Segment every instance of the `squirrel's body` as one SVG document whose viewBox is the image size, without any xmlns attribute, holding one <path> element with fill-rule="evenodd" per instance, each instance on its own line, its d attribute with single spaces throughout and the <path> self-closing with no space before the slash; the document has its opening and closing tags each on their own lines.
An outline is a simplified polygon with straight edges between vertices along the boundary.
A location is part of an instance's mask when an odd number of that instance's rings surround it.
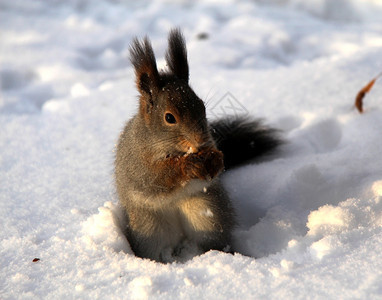
<svg viewBox="0 0 382 300">
<path fill-rule="evenodd" d="M 126 234 L 134 253 L 138 256 L 164 262 L 185 258 L 186 253 L 200 254 L 211 249 L 222 250 L 229 250 L 231 245 L 231 233 L 236 223 L 234 210 L 226 192 L 217 177 L 224 167 L 223 154 L 216 145 L 216 131 L 211 131 L 211 126 L 218 129 L 219 138 L 217 144 L 226 150 L 224 154 L 232 163 L 231 167 L 260 153 L 241 159 L 229 159 L 240 154 L 240 149 L 232 150 L 226 138 L 237 132 L 242 142 L 246 139 L 247 152 L 253 148 L 253 143 L 260 142 L 263 152 L 273 149 L 278 143 L 271 130 L 265 130 L 256 123 L 246 122 L 207 124 L 204 104 L 188 85 L 188 65 L 185 44 L 180 31 L 174 29 L 169 36 L 169 48 L 166 58 L 170 71 L 162 74 L 157 71 L 154 53 L 147 38 L 142 42 L 135 40 L 131 49 L 131 59 L 136 71 L 137 87 L 141 94 L 139 112 L 126 125 L 119 139 L 116 155 L 115 166 L 116 185 L 119 199 L 126 212 L 127 222 Z M 233 130 L 225 125 L 233 125 Z M 249 128 L 252 123 L 257 128 Z"/>
<path fill-rule="evenodd" d="M 234 225 L 234 213 L 228 198 L 217 177 L 211 181 L 192 179 L 187 182 L 177 170 L 169 170 L 161 166 L 162 162 L 168 160 L 159 153 L 155 153 L 155 147 L 150 149 L 151 145 L 147 145 L 147 135 L 141 131 L 142 126 L 138 117 L 134 117 L 126 126 L 122 134 L 117 148 L 116 167 L 116 179 L 120 202 L 127 212 L 128 222 L 127 235 L 132 248 L 136 255 L 164 262 L 169 261 L 174 257 L 181 255 L 181 248 L 196 244 L 199 249 L 191 249 L 196 253 L 201 253 L 210 249 L 222 249 L 230 244 L 231 232 Z M 163 172 L 176 172 L 171 179 L 171 183 L 165 182 Z M 177 161 L 170 167 L 177 168 Z M 157 169 L 150 169 L 157 164 Z"/>
</svg>

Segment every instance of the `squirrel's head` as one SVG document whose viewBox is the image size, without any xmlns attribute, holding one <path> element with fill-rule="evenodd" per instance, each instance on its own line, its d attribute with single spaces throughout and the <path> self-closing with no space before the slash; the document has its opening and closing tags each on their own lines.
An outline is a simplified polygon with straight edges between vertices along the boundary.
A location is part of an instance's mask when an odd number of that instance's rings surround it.
<svg viewBox="0 0 382 300">
<path fill-rule="evenodd" d="M 140 101 L 139 116 L 144 122 L 147 129 L 153 137 L 154 143 L 160 144 L 161 151 L 164 151 L 168 155 L 183 153 L 194 153 L 207 144 L 213 142 L 207 128 L 207 123 L 204 103 L 194 92 L 189 85 L 189 71 L 185 41 L 181 32 L 178 28 L 170 31 L 168 40 L 169 44 L 166 56 L 166 60 L 168 67 L 167 72 L 158 72 L 155 56 L 150 42 L 147 37 L 141 41 L 135 38 L 130 49 L 131 61 L 135 69 L 137 87 L 140 94 Z"/>
</svg>

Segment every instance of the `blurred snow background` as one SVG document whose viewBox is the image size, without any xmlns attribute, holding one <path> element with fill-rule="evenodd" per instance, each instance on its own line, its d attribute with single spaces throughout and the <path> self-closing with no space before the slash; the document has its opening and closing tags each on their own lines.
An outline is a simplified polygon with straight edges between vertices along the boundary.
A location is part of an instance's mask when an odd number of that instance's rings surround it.
<svg viewBox="0 0 382 300">
<path fill-rule="evenodd" d="M 373 299 L 382 298 L 382 138 L 382 87 L 379 81 L 365 100 L 365 113 L 361 116 L 352 106 L 357 91 L 382 70 L 382 1 L 376 0 L 169 1 L 89 1 L 85 0 L 55 1 L 0 0 L 0 220 L 0 299 L 76 298 L 89 299 L 200 299 L 246 299 L 250 298 L 325 299 L 351 298 Z M 133 115 L 137 107 L 133 73 L 126 53 L 132 37 L 150 35 L 160 67 L 165 67 L 163 56 L 167 45 L 167 33 L 173 26 L 181 26 L 187 40 L 192 86 L 198 95 L 206 101 L 210 117 L 214 117 L 220 100 L 228 91 L 252 116 L 264 118 L 271 124 L 281 129 L 288 142 L 278 156 L 260 164 L 249 165 L 223 175 L 224 180 L 238 213 L 240 225 L 235 234 L 235 246 L 239 254 L 231 255 L 212 251 L 182 264 L 163 265 L 135 257 L 118 226 L 119 209 L 113 185 L 113 149 L 125 121 Z"/>
</svg>

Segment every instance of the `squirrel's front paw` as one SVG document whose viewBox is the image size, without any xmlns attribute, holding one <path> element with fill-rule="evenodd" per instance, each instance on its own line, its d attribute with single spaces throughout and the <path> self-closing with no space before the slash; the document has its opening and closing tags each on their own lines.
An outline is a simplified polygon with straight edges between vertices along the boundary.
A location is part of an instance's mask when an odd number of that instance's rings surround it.
<svg viewBox="0 0 382 300">
<path fill-rule="evenodd" d="M 201 156 L 204 163 L 205 168 L 211 178 L 215 177 L 223 170 L 224 166 L 223 153 L 220 151 L 216 149 L 208 149 L 201 151 L 200 157 Z"/>
<path fill-rule="evenodd" d="M 220 171 L 224 168 L 223 156 L 222 152 L 216 149 L 211 148 L 207 148 L 202 150 L 197 153 L 191 154 L 187 156 L 186 173 L 192 178 L 198 178 L 204 180 L 209 180 L 217 176 Z"/>
</svg>

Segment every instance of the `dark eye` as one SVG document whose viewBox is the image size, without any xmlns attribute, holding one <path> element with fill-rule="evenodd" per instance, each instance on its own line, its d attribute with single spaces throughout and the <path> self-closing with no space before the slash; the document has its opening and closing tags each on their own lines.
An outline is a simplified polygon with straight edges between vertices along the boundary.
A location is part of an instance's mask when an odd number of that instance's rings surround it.
<svg viewBox="0 0 382 300">
<path fill-rule="evenodd" d="M 166 113 L 165 115 L 165 119 L 167 123 L 171 124 L 175 124 L 177 122 L 174 116 L 175 115 L 173 115 L 170 113 Z"/>
</svg>

